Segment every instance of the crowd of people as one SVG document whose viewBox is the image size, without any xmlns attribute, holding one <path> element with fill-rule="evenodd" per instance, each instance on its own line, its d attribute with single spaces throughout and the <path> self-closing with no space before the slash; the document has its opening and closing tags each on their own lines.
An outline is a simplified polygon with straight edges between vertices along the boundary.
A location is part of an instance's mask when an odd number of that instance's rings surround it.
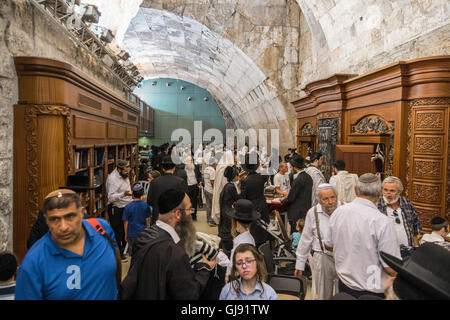
<svg viewBox="0 0 450 320">
<path fill-rule="evenodd" d="M 433 233 L 422 235 L 421 225 L 413 205 L 403 193 L 403 185 L 399 178 L 391 176 L 381 180 L 380 175 L 369 173 L 358 176 L 345 170 L 345 162 L 337 159 L 333 164 L 333 174 L 328 181 L 321 170 L 323 155 L 316 152 L 304 158 L 293 149 L 282 159 L 274 149 L 269 157 L 265 149 L 248 148 L 232 149 L 222 145 L 193 147 L 164 144 L 158 147 L 153 145 L 139 167 L 139 182 L 131 185 L 129 175 L 131 169 L 128 161 L 119 160 L 116 169 L 109 174 L 106 183 L 108 206 L 106 219 L 88 217 L 84 208 L 91 187 L 88 182 L 77 176 L 69 176 L 65 186 L 48 194 L 27 242 L 29 250 L 20 265 L 11 252 L 0 253 L 0 299 L 84 299 L 217 300 L 263 300 L 278 299 L 275 290 L 266 282 L 268 275 L 264 258 L 257 248 L 274 240 L 272 234 L 277 234 L 294 249 L 296 262 L 292 273 L 292 277 L 304 277 L 307 264 L 311 270 L 312 283 L 310 296 L 321 300 L 358 299 L 450 299 L 450 248 L 448 244 L 448 220 L 436 216 L 430 221 Z M 278 211 L 269 212 L 265 194 L 268 189 L 272 190 L 286 210 L 286 226 Z M 207 225 L 218 230 L 216 234 L 197 232 L 198 207 L 205 208 Z M 129 272 L 122 280 L 121 263 L 131 258 Z"/>
</svg>

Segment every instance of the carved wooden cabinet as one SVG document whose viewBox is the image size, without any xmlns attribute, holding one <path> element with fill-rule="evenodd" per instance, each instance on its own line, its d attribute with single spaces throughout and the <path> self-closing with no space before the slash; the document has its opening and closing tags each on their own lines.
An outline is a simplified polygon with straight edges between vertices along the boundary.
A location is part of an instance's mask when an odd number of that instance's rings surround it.
<svg viewBox="0 0 450 320">
<path fill-rule="evenodd" d="M 324 151 L 326 155 L 324 163 L 326 171 L 336 157 L 336 144 L 340 153 L 343 145 L 348 152 L 355 145 L 373 146 L 374 158 L 383 159 L 380 170 L 383 176 L 392 175 L 398 176 L 403 181 L 406 194 L 413 203 L 419 215 L 424 230 L 428 231 L 430 219 L 435 216 L 450 218 L 450 163 L 449 159 L 450 141 L 450 56 L 440 56 L 395 63 L 360 76 L 338 74 L 326 79 L 313 82 L 304 87 L 307 97 L 293 102 L 297 115 L 298 127 L 301 132 L 317 133 L 306 138 L 304 134 L 298 136 L 299 148 L 303 150 L 303 145 L 311 139 L 316 151 Z M 377 145 L 381 150 L 377 154 Z M 324 119 L 330 120 L 325 123 Z"/>
<path fill-rule="evenodd" d="M 15 62 L 19 84 L 19 101 L 14 107 L 14 156 L 13 237 L 14 251 L 20 259 L 26 254 L 26 243 L 30 229 L 42 207 L 44 197 L 50 192 L 66 184 L 67 175 L 85 175 L 89 177 L 91 186 L 100 185 L 90 193 L 87 209 L 91 216 L 103 216 L 107 202 L 105 186 L 107 175 L 115 168 L 118 159 L 128 159 L 133 169 L 130 177 L 133 184 L 138 169 L 137 146 L 139 127 L 139 106 L 109 90 L 70 65 L 62 62 L 43 58 L 27 57 L 16 57 Z"/>
</svg>

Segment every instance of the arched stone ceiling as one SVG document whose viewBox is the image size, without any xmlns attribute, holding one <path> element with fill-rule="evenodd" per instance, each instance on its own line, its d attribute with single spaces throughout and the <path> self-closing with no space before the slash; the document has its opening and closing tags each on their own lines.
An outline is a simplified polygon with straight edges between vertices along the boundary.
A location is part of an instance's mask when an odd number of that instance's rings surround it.
<svg viewBox="0 0 450 320">
<path fill-rule="evenodd" d="M 129 51 L 146 78 L 167 77 L 177 78 L 192 82 L 207 89 L 216 99 L 224 112 L 227 121 L 227 116 L 233 119 L 234 127 L 246 129 L 279 128 L 282 148 L 293 146 L 296 129 L 295 113 L 289 102 L 298 94 L 292 92 L 297 85 L 296 74 L 298 67 L 298 27 L 300 10 L 296 1 L 282 1 L 272 1 L 268 4 L 250 5 L 244 1 L 236 1 L 231 4 L 199 1 L 194 4 L 182 6 L 165 3 L 150 2 L 153 8 L 144 8 L 149 4 L 144 1 L 137 15 L 133 18 L 121 44 L 123 48 Z M 187 16 L 200 17 L 195 20 Z"/>
<path fill-rule="evenodd" d="M 170 76 L 190 81 L 208 89 L 216 98 L 224 111 L 225 118 L 229 115 L 238 127 L 280 127 L 283 143 L 292 145 L 295 132 L 295 114 L 290 102 L 299 96 L 304 84 L 337 73 L 362 73 L 399 60 L 405 60 L 436 52 L 449 55 L 448 38 L 440 38 L 442 33 L 434 33 L 433 46 L 442 48 L 434 51 L 412 46 L 408 47 L 414 40 L 449 24 L 450 4 L 447 0 L 394 0 L 318 0 L 314 1 L 300 0 L 197 0 L 117 0 L 122 10 L 139 13 L 130 21 L 129 15 L 115 15 L 110 21 L 112 27 L 119 25 L 116 37 L 125 47 L 130 47 L 134 60 L 148 77 Z M 111 6 L 110 0 L 89 0 L 100 4 L 100 10 L 107 12 Z M 300 19 L 306 19 L 308 30 L 300 28 Z M 306 43 L 305 36 L 311 43 L 305 52 L 300 42 Z M 133 46 L 131 39 L 138 40 L 139 45 Z"/>
<path fill-rule="evenodd" d="M 353 73 L 360 74 L 400 60 L 407 60 L 430 55 L 444 55 L 450 53 L 450 46 L 448 34 L 450 19 L 450 2 L 446 0 L 412 0 L 408 1 L 394 0 L 323 0 L 317 1 L 297 0 L 308 23 L 314 43 L 312 49 L 320 67 L 315 74 L 316 77 L 324 77 L 336 73 Z M 426 34 L 432 34 L 429 43 L 422 40 L 416 47 L 415 42 L 418 38 L 427 38 Z M 442 27 L 442 31 L 435 32 Z M 306 79 L 311 81 L 317 79 Z"/>
</svg>

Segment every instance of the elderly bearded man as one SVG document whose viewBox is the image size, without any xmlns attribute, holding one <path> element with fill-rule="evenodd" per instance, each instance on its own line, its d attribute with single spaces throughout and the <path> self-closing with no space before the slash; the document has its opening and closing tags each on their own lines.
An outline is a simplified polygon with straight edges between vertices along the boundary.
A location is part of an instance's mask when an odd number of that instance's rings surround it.
<svg viewBox="0 0 450 320">
<path fill-rule="evenodd" d="M 209 280 L 210 272 L 215 267 L 216 261 L 208 261 L 203 254 L 203 260 L 191 268 L 188 253 L 193 251 L 194 240 L 196 235 L 191 216 L 192 212 L 190 200 L 186 193 L 178 190 L 170 189 L 161 194 L 158 200 L 158 206 L 160 210 L 159 217 L 155 224 L 141 232 L 136 241 L 135 252 L 132 258 L 130 269 L 128 274 L 122 283 L 119 296 L 124 300 L 130 299 L 149 300 L 195 300 L 199 299 Z"/>
<path fill-rule="evenodd" d="M 384 214 L 391 218 L 395 223 L 395 227 L 402 257 L 403 258 L 410 255 L 412 247 L 416 247 L 419 245 L 418 236 L 421 231 L 421 225 L 419 219 L 411 202 L 404 196 L 400 196 L 403 191 L 403 186 L 401 180 L 393 175 L 389 177 L 385 178 L 382 184 L 382 197 L 378 200 L 377 205 L 378 209 Z"/>
<path fill-rule="evenodd" d="M 367 173 L 360 176 L 355 190 L 357 195 L 355 200 L 336 209 L 330 219 L 328 236 L 324 243 L 327 250 L 333 251 L 335 262 L 336 272 L 339 278 L 339 291 L 347 293 L 357 298 L 363 295 L 374 295 L 384 298 L 384 290 L 383 286 L 388 278 L 397 274 L 382 259 L 379 252 L 383 251 L 400 259 L 400 252 L 393 220 L 379 212 L 375 205 L 381 193 L 381 183 L 377 175 L 371 173 Z"/>
<path fill-rule="evenodd" d="M 305 221 L 305 225 L 296 251 L 297 259 L 294 276 L 301 276 L 304 270 L 306 261 L 312 250 L 312 258 L 310 263 L 312 274 L 312 298 L 314 298 L 316 292 L 319 300 L 329 300 L 333 295 L 333 288 L 337 279 L 334 262 L 333 253 L 326 249 L 323 244 L 323 239 L 328 236 L 330 217 L 338 206 L 337 193 L 333 186 L 329 184 L 320 184 L 317 189 L 317 196 L 318 204 L 310 209 L 307 213 Z"/>
</svg>

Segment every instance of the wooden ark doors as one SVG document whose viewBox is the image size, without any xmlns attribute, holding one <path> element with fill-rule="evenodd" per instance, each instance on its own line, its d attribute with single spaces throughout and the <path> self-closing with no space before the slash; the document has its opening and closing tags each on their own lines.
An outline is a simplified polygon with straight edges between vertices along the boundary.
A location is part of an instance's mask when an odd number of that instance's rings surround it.
<svg viewBox="0 0 450 320">
<path fill-rule="evenodd" d="M 70 112 L 68 108 L 63 106 L 35 105 L 14 105 L 14 165 L 13 236 L 14 251 L 20 260 L 27 251 L 26 244 L 32 224 L 35 222 L 39 211 L 42 207 L 44 197 L 52 191 L 66 185 L 65 179 L 68 161 L 67 157 L 70 134 Z"/>
</svg>

